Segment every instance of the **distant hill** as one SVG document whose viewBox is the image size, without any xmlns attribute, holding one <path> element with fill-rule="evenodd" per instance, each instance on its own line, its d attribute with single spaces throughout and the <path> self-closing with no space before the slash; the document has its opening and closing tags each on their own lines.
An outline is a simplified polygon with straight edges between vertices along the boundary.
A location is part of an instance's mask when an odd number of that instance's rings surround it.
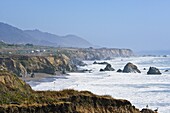
<svg viewBox="0 0 170 113">
<path fill-rule="evenodd" d="M 41 45 L 45 45 L 43 44 L 48 45 L 56 46 L 67 47 L 80 47 L 84 48 L 85 47 L 89 47 L 94 46 L 87 41 L 82 38 L 75 35 L 73 35 L 60 36 L 53 34 L 45 32 L 44 32 L 37 30 L 25 30 L 24 32 L 36 39 L 38 40 L 38 44 Z M 42 43 L 43 42 L 45 43 Z"/>
<path fill-rule="evenodd" d="M 0 22 L 0 40 L 8 43 L 15 43 L 20 44 L 31 43 L 35 42 L 35 39 L 26 33 L 22 30 L 7 24 L 3 23 Z"/>
<path fill-rule="evenodd" d="M 58 36 L 58 35 L 53 34 L 45 32 L 44 32 L 37 30 L 25 30 L 25 31 L 7 24 L 0 22 L 0 41 L 1 41 L 14 44 L 24 44 L 29 43 L 37 45 L 50 46 L 59 47 L 57 46 L 64 47 L 79 47 L 81 48 L 92 47 L 93 45 L 87 41 L 82 38 L 75 35 Z"/>
</svg>

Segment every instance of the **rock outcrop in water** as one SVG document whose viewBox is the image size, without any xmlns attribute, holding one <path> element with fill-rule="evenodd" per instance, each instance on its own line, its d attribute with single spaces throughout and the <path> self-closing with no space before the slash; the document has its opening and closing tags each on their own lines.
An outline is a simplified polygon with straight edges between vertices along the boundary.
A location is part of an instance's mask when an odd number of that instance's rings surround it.
<svg viewBox="0 0 170 113">
<path fill-rule="evenodd" d="M 141 73 L 141 72 L 137 67 L 137 66 L 131 63 L 127 63 L 124 68 L 123 71 L 125 73 Z"/>
<path fill-rule="evenodd" d="M 150 67 L 148 72 L 146 73 L 149 74 L 158 74 L 158 75 L 162 73 L 159 71 L 160 70 L 155 67 Z"/>
<path fill-rule="evenodd" d="M 114 71 L 116 69 L 112 68 L 111 64 L 107 64 L 105 68 L 104 67 L 104 71 Z"/>
<path fill-rule="evenodd" d="M 119 72 L 119 73 L 124 71 L 122 69 L 118 69 L 117 72 Z"/>
<path fill-rule="evenodd" d="M 104 69 L 100 69 L 100 71 L 114 71 L 116 69 L 112 68 L 111 64 L 107 64 L 105 68 Z"/>
<path fill-rule="evenodd" d="M 94 61 L 93 64 L 97 64 L 106 65 L 110 63 L 106 62 L 98 62 Z"/>
<path fill-rule="evenodd" d="M 140 111 L 132 105 L 129 101 L 120 99 L 115 99 L 109 96 L 98 96 L 87 91 L 64 90 L 62 91 L 33 91 L 29 85 L 28 85 L 16 76 L 6 71 L 0 71 L 0 113 L 28 113 L 26 112 L 33 113 L 50 113 L 48 112 L 57 113 L 140 113 Z M 141 112 L 144 113 L 146 112 Z"/>
</svg>

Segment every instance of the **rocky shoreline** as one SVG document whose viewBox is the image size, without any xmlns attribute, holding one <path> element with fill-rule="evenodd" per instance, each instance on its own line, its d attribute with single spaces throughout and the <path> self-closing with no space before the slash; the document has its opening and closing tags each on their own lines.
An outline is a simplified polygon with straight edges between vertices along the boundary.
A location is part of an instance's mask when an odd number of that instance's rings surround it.
<svg viewBox="0 0 170 113">
<path fill-rule="evenodd" d="M 99 48 L 101 49 L 87 48 L 82 49 L 80 48 L 54 48 L 50 50 L 47 50 L 51 52 L 49 53 L 38 53 L 30 54 L 32 53 L 26 54 L 12 54 L 10 51 L 10 54 L 3 54 L 1 55 L 0 53 L 0 69 L 3 70 L 7 70 L 12 72 L 21 77 L 26 76 L 30 74 L 32 74 L 33 77 L 34 75 L 34 73 L 44 73 L 48 74 L 55 75 L 60 72 L 63 74 L 65 74 L 68 72 L 74 72 L 79 71 L 77 66 L 83 66 L 87 65 L 81 61 L 84 60 L 94 60 L 109 59 L 120 56 L 124 57 L 133 56 L 133 54 L 132 50 L 128 49 L 119 49 Z M 1 51 L 4 51 L 2 49 L 0 52 L 1 53 Z M 13 51 L 11 47 L 11 51 Z M 51 48 L 46 48 L 49 49 Z"/>
<path fill-rule="evenodd" d="M 128 113 L 157 113 L 149 109 L 141 111 L 133 106 L 129 101 L 120 99 L 114 99 L 109 96 L 99 96 L 87 91 L 64 90 L 62 91 L 33 91 L 29 85 L 23 81 L 34 81 L 39 80 L 43 78 L 52 77 L 51 75 L 60 75 L 65 74 L 68 72 L 75 72 L 79 71 L 77 66 L 79 65 L 81 66 L 86 65 L 81 60 L 93 60 L 110 59 L 114 57 L 120 56 L 125 57 L 132 56 L 133 52 L 128 49 L 112 49 L 102 48 L 98 49 L 88 48 L 84 49 L 76 48 L 59 48 L 55 50 L 57 48 L 50 49 L 46 51 L 51 51 L 48 53 L 44 53 L 24 54 L 17 54 L 13 55 L 11 51 L 10 54 L 0 55 L 0 85 L 3 89 L 0 89 L 0 112 L 5 113 L 14 113 L 12 112 L 20 113 L 24 112 L 37 113 L 44 113 L 48 112 L 61 113 L 89 113 L 93 112 L 100 113 L 119 113 L 123 112 Z M 108 64 L 104 70 L 105 71 L 114 71 L 114 69 Z M 18 79 L 19 76 L 22 79 Z"/>
<path fill-rule="evenodd" d="M 44 73 L 48 74 L 55 75 L 60 72 L 64 74 L 66 71 L 73 72 L 77 70 L 76 64 L 75 66 L 71 61 L 66 55 L 62 54 L 58 56 L 27 56 L 21 55 L 13 56 L 1 57 L 0 60 L 0 66 L 1 70 L 8 70 L 12 72 L 21 77 L 28 76 L 26 75 L 32 74 L 32 77 L 34 73 Z"/>
<path fill-rule="evenodd" d="M 106 95 L 104 96 L 99 96 L 92 93 L 88 91 L 63 90 L 61 91 L 33 91 L 29 85 L 28 85 L 23 81 L 18 78 L 18 77 L 7 71 L 0 71 L 0 86 L 2 87 L 0 90 L 0 112 L 3 113 L 34 113 L 45 113 L 49 112 L 58 113 L 94 113 L 92 112 L 99 113 L 158 113 L 149 109 L 145 109 L 141 110 L 141 111 L 134 106 L 127 100 L 119 99 L 115 99 L 111 97 Z"/>
</svg>

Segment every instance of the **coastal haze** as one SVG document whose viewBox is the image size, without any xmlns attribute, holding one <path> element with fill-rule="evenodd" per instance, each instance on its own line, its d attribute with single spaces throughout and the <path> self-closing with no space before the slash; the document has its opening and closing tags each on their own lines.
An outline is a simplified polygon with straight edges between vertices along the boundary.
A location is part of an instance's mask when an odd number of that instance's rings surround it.
<svg viewBox="0 0 170 113">
<path fill-rule="evenodd" d="M 151 50 L 169 50 L 170 34 L 169 30 L 170 28 L 170 14 L 169 16 L 170 6 L 169 8 L 170 3 L 168 0 L 162 1 L 157 0 L 143 1 L 127 0 L 129 1 L 100 1 L 96 0 L 90 1 L 91 0 L 81 1 L 76 0 L 74 1 L 48 1 L 35 1 L 31 0 L 27 1 L 10 1 L 6 0 L 1 2 L 0 7 L 0 11 L 1 17 L 0 21 L 17 27 L 24 30 L 30 30 L 37 29 L 57 35 L 61 36 L 65 36 L 71 34 L 79 36 L 93 44 L 101 47 L 120 48 L 128 48 L 138 52 L 142 51 Z"/>
<path fill-rule="evenodd" d="M 22 30 L 18 28 L 5 23 L 0 22 L 0 40 L 7 43 L 14 44 L 29 44 L 27 43 L 38 45 L 46 46 L 61 47 L 76 47 L 83 48 L 92 47 L 94 46 L 87 41 L 83 39 L 82 38 L 75 35 L 57 36 L 57 35 L 46 32 L 44 32 L 37 30 Z M 76 42 L 78 43 L 75 43 Z"/>
<path fill-rule="evenodd" d="M 86 0 L 84 1 L 76 0 L 54 1 L 56 0 L 46 1 L 34 0 L 24 1 L 21 0 L 15 1 L 4 0 L 0 4 L 0 85 L 3 89 L 0 89 L 0 111 L 12 111 L 16 108 L 17 113 L 34 109 L 41 113 L 52 112 L 80 112 L 84 113 L 94 112 L 111 113 L 115 112 L 150 113 L 170 113 L 170 82 L 170 48 L 169 44 L 170 40 L 170 14 L 170 1 L 167 0 L 163 1 L 156 0 L 142 1 L 137 0 L 119 1 Z"/>
</svg>

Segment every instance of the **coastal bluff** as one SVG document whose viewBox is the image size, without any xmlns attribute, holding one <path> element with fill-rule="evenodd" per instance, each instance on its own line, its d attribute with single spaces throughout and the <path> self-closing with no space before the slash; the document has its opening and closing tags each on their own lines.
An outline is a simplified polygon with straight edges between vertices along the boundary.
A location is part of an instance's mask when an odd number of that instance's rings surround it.
<svg viewBox="0 0 170 113">
<path fill-rule="evenodd" d="M 69 58 L 75 58 L 83 60 L 109 60 L 115 57 L 127 57 L 134 56 L 134 54 L 132 50 L 130 49 L 126 49 L 110 48 L 95 48 L 89 47 L 91 48 L 60 48 L 59 47 L 58 52 L 64 53 L 69 56 L 71 57 Z"/>
<path fill-rule="evenodd" d="M 13 49 L 12 47 L 14 46 L 15 47 L 17 45 L 10 45 L 11 46 L 9 50 L 13 52 L 7 52 L 5 48 L 0 51 L 0 69 L 3 70 L 7 70 L 12 72 L 19 76 L 24 76 L 28 74 L 35 73 L 45 73 L 55 75 L 56 72 L 60 72 L 64 73 L 69 72 L 76 72 L 78 68 L 77 69 L 78 64 L 79 66 L 86 65 L 81 61 L 86 60 L 109 60 L 115 57 L 127 57 L 132 56 L 134 55 L 132 50 L 128 49 L 117 49 L 111 48 L 113 49 L 105 48 L 97 48 L 99 49 L 93 48 L 52 48 L 46 47 L 48 48 L 43 48 L 44 51 L 40 51 L 42 50 L 41 46 L 37 51 L 37 52 L 30 53 L 31 50 L 32 52 L 33 47 L 31 46 L 30 48 L 26 46 L 20 47 L 18 44 L 18 49 Z M 3 47 L 8 47 L 6 43 Z M 24 49 L 27 48 L 27 50 Z"/>
<path fill-rule="evenodd" d="M 36 91 L 32 90 L 30 86 L 20 79 L 15 75 L 6 71 L 2 71 L 1 69 L 0 74 L 0 112 L 3 113 L 51 113 L 49 112 L 58 113 L 157 113 L 153 111 L 148 109 L 141 111 L 134 106 L 127 100 L 119 99 L 115 99 L 110 96 L 104 95 L 106 96 L 99 96 L 92 93 L 88 91 L 77 91 L 73 90 L 51 91 Z"/>
<path fill-rule="evenodd" d="M 67 71 L 71 72 L 72 71 L 76 71 L 76 65 L 74 65 L 66 55 L 62 54 L 61 54 L 57 56 L 34 56 L 18 55 L 12 56 L 0 57 L 0 66 L 1 70 L 8 70 L 14 73 L 19 76 L 24 76 L 28 74 L 35 73 L 45 73 L 54 75 L 56 71 Z"/>
</svg>

